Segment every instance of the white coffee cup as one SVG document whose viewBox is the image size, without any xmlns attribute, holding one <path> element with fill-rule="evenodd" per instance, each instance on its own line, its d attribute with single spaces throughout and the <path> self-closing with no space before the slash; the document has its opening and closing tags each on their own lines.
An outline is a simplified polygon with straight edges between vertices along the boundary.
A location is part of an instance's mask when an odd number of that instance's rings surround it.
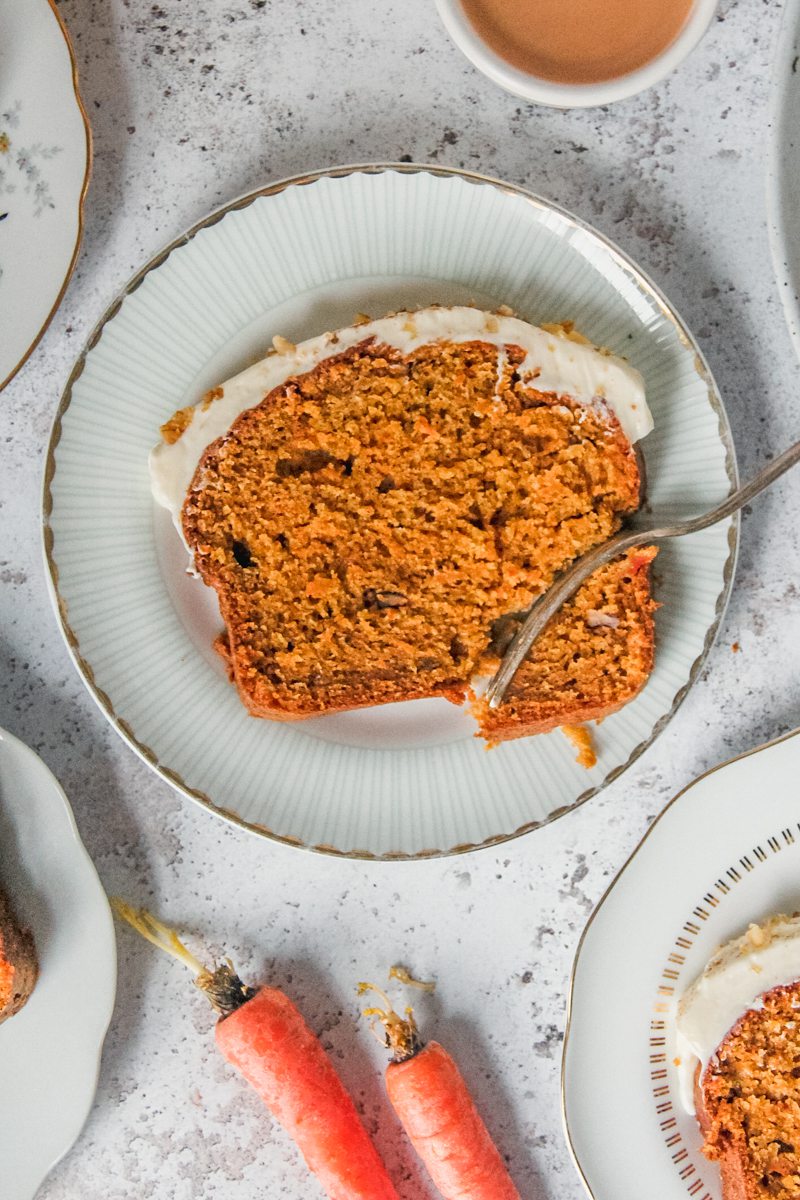
<svg viewBox="0 0 800 1200">
<path fill-rule="evenodd" d="M 696 0 L 680 33 L 664 50 L 637 70 L 601 82 L 581 83 L 554 82 L 519 69 L 508 62 L 487 45 L 467 16 L 460 0 L 436 0 L 439 14 L 450 36 L 463 53 L 486 75 L 504 89 L 535 103 L 563 108 L 600 106 L 630 97 L 660 81 L 680 64 L 697 44 L 709 26 L 717 6 L 717 0 Z"/>
</svg>

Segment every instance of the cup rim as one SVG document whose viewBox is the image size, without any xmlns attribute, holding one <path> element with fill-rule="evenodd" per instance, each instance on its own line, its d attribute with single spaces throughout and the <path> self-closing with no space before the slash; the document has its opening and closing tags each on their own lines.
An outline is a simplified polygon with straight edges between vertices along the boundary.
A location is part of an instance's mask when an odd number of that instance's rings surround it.
<svg viewBox="0 0 800 1200">
<path fill-rule="evenodd" d="M 685 59 L 698 43 L 708 28 L 716 10 L 718 0 L 695 0 L 685 23 L 678 35 L 663 51 L 640 68 L 609 80 L 593 83 L 561 83 L 548 80 L 515 67 L 500 56 L 482 39 L 465 13 L 461 0 L 436 0 L 439 16 L 454 43 L 478 69 L 505 90 L 535 103 L 560 108 L 600 106 L 630 97 L 661 81 Z"/>
</svg>

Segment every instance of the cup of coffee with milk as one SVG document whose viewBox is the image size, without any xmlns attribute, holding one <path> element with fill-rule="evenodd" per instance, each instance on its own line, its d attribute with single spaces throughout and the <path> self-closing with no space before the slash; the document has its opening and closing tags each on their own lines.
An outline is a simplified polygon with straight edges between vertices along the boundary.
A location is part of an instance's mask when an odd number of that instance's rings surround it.
<svg viewBox="0 0 800 1200">
<path fill-rule="evenodd" d="M 478 68 L 506 90 L 534 102 L 564 108 L 603 105 L 632 96 L 664 78 L 692 51 L 712 20 L 718 0 L 570 0 L 436 0 L 440 15 L 453 40 Z"/>
</svg>

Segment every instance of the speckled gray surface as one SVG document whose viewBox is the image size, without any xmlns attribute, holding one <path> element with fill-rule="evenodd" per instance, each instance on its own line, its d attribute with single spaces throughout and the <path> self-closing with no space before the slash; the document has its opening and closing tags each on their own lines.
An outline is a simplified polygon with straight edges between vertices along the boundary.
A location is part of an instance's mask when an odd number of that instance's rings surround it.
<svg viewBox="0 0 800 1200">
<path fill-rule="evenodd" d="M 800 379 L 775 289 L 767 244 L 763 182 L 770 75 L 782 5 L 767 0 L 724 1 L 703 44 L 673 77 L 642 96 L 606 110 L 565 113 L 526 106 L 482 78 L 446 39 L 429 1 L 328 0 L 63 0 L 60 8 L 73 36 L 96 146 L 84 245 L 74 280 L 42 344 L 0 399 L 0 688 L 0 722 L 37 750 L 66 787 L 85 841 L 108 890 L 144 901 L 234 957 L 246 974 L 285 986 L 321 1033 L 397 1177 L 403 1199 L 431 1196 L 382 1096 L 382 1050 L 357 1021 L 353 983 L 399 960 L 441 981 L 435 1000 L 419 1006 L 426 1028 L 454 1050 L 525 1198 L 578 1198 L 583 1192 L 564 1145 L 559 1114 L 559 1066 L 568 971 L 581 928 L 597 899 L 666 799 L 701 769 L 800 723 L 799 477 L 787 480 L 746 514 L 733 602 L 706 670 L 670 727 L 625 777 L 579 811 L 522 840 L 460 859 L 399 865 L 357 864 L 314 857 L 259 841 L 178 798 L 146 769 L 107 726 L 72 669 L 48 605 L 39 545 L 39 493 L 44 445 L 61 388 L 86 335 L 130 274 L 174 235 L 231 196 L 285 175 L 339 162 L 402 158 L 471 168 L 519 182 L 567 206 L 617 240 L 666 291 L 698 336 L 727 400 L 743 473 L 750 473 L 799 433 Z M 215 1053 L 206 1004 L 176 967 L 122 932 L 118 1000 L 104 1055 L 96 1103 L 80 1141 L 43 1186 L 41 1200 L 320 1196 L 289 1143 Z"/>
</svg>

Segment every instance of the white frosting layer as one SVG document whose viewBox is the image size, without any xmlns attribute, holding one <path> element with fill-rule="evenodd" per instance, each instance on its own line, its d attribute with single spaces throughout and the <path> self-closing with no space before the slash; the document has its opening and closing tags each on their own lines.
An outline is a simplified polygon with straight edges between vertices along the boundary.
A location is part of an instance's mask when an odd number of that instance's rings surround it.
<svg viewBox="0 0 800 1200">
<path fill-rule="evenodd" d="M 478 340 L 498 346 L 516 345 L 526 352 L 518 373 L 523 382 L 535 382 L 536 389 L 571 397 L 586 406 L 601 398 L 615 414 L 631 444 L 652 430 L 652 417 L 646 403 L 642 376 L 623 360 L 557 334 L 550 333 L 514 317 L 491 314 L 471 307 L 433 307 L 403 313 L 314 337 L 284 352 L 271 354 L 221 386 L 221 395 L 207 406 L 195 405 L 191 422 L 174 444 L 160 443 L 151 453 L 149 463 L 153 496 L 157 502 L 170 510 L 180 531 L 180 511 L 198 463 L 206 447 L 224 434 L 241 412 L 260 403 L 270 391 L 292 377 L 307 372 L 324 359 L 369 339 L 395 348 L 405 355 L 435 340 L 462 342 Z"/>
<path fill-rule="evenodd" d="M 761 926 L 752 925 L 746 933 L 722 946 L 682 997 L 678 1005 L 677 1028 L 678 1068 L 681 1100 L 688 1113 L 695 1113 L 694 1083 L 698 1061 L 704 1070 L 728 1032 L 748 1010 L 758 1007 L 759 998 L 774 988 L 800 979 L 800 916 L 776 916 Z"/>
</svg>

